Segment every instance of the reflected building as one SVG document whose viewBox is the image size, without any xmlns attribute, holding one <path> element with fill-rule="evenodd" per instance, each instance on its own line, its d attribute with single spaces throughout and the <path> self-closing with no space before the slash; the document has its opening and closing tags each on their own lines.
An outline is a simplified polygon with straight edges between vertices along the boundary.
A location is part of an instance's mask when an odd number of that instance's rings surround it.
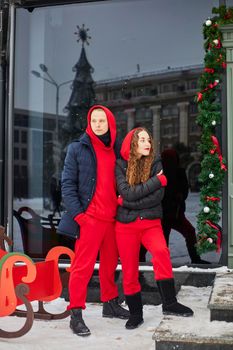
<svg viewBox="0 0 233 350">
<path fill-rule="evenodd" d="M 108 80 L 98 81 L 95 88 L 97 102 L 107 106 L 112 110 L 116 117 L 118 130 L 119 135 L 123 138 L 128 131 L 137 126 L 146 126 L 152 134 L 155 141 L 155 146 L 158 153 L 167 148 L 173 147 L 179 144 L 185 149 L 189 150 L 190 160 L 186 167 L 192 191 L 198 191 L 197 176 L 200 170 L 200 154 L 198 147 L 200 142 L 201 130 L 196 122 L 197 112 L 197 105 L 194 101 L 195 94 L 198 90 L 198 79 L 203 70 L 203 65 L 174 68 L 169 67 L 165 70 L 157 72 L 146 73 Z"/>
<path fill-rule="evenodd" d="M 49 193 L 50 180 L 55 172 L 55 163 L 57 154 L 56 145 L 54 142 L 54 132 L 56 128 L 56 114 L 51 114 L 19 109 L 15 109 L 14 112 L 14 189 L 15 197 L 19 199 L 26 198 L 40 197 L 42 192 L 46 200 Z M 66 116 L 59 115 L 58 122 L 59 137 L 61 137 L 61 128 L 65 121 Z"/>
<path fill-rule="evenodd" d="M 194 97 L 197 91 L 197 83 L 203 67 L 199 66 L 183 67 L 159 72 L 142 74 L 115 79 L 100 81 L 95 84 L 96 103 L 108 106 L 116 116 L 118 133 L 122 139 L 128 131 L 136 126 L 146 126 L 154 137 L 157 153 L 161 153 L 165 149 L 181 143 L 189 152 L 189 160 L 185 164 L 191 188 L 191 191 L 198 191 L 197 177 L 200 171 L 200 154 L 198 147 L 200 140 L 201 130 L 196 123 L 197 111 L 197 105 L 194 101 Z M 53 139 L 56 119 L 54 114 L 36 112 L 25 110 L 15 109 L 14 140 L 14 171 L 15 197 L 19 198 L 36 197 L 43 193 L 45 201 L 49 194 L 49 179 L 54 175 L 54 155 L 55 151 Z M 59 139 L 62 139 L 63 126 L 67 120 L 67 116 L 59 114 Z M 30 193 L 27 192 L 30 187 Z"/>
</svg>

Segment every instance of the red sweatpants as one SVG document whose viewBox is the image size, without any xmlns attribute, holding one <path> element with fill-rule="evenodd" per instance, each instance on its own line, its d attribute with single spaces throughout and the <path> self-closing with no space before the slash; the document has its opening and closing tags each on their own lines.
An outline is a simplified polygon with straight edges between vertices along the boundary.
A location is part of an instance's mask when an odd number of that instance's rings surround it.
<svg viewBox="0 0 233 350">
<path fill-rule="evenodd" d="M 94 270 L 94 267 L 99 250 L 100 256 L 99 278 L 100 282 L 101 301 L 105 302 L 118 296 L 118 289 L 114 280 L 115 272 L 118 262 L 118 251 L 116 243 L 115 230 L 115 222 L 111 222 L 101 221 L 93 217 L 89 216 L 87 221 L 81 225 L 80 232 L 80 239 L 77 240 L 75 246 L 75 257 L 71 267 L 71 270 L 69 282 L 69 291 L 70 303 L 67 309 L 78 308 L 85 309 L 85 305 L 87 292 L 87 287 Z"/>
<path fill-rule="evenodd" d="M 150 220 L 145 219 L 140 221 L 139 217 L 136 221 L 127 224 L 118 222 L 116 224 L 116 235 L 120 258 L 122 263 L 123 283 L 124 295 L 131 295 L 141 291 L 141 286 L 138 279 L 140 243 L 142 243 L 151 254 L 155 279 L 158 280 L 173 278 L 172 266 L 170 257 L 170 253 L 165 240 L 160 219 Z"/>
</svg>

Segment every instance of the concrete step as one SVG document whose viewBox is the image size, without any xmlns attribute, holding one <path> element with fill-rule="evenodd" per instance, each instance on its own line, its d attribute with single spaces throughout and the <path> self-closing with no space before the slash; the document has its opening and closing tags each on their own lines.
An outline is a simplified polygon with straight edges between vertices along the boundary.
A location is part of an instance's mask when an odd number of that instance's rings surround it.
<svg viewBox="0 0 233 350">
<path fill-rule="evenodd" d="M 181 303 L 190 307 L 194 310 L 194 317 L 188 317 L 164 316 L 160 324 L 155 330 L 153 336 L 156 350 L 233 350 L 233 324 L 229 322 L 216 321 L 210 322 L 210 311 L 207 306 L 210 296 L 212 290 L 212 286 L 197 288 L 199 287 L 182 286 L 178 294 L 178 299 Z"/>
<path fill-rule="evenodd" d="M 213 287 L 208 306 L 210 310 L 210 320 L 212 321 L 216 320 L 220 321 L 233 322 L 233 273 L 228 273 L 226 274 L 216 274 Z"/>
<path fill-rule="evenodd" d="M 178 293 L 182 285 L 186 285 L 198 287 L 203 287 L 213 285 L 216 273 L 215 270 L 207 269 L 203 269 L 203 266 L 202 269 L 197 269 L 193 268 L 180 271 L 177 269 L 173 269 L 174 275 L 176 288 L 176 292 Z M 158 290 L 157 285 L 154 278 L 154 274 L 152 266 L 144 265 L 141 264 L 140 268 L 139 279 L 142 289 L 142 298 L 143 304 L 157 305 L 161 303 L 161 299 Z M 96 269 L 89 283 L 88 289 L 87 300 L 89 302 L 100 302 L 100 290 L 98 272 Z M 122 274 L 119 269 L 116 274 L 116 280 L 118 287 L 120 300 L 124 300 L 124 295 L 122 285 Z M 68 288 L 68 276 L 65 281 L 63 277 L 63 290 L 62 297 L 67 301 L 69 301 Z"/>
</svg>

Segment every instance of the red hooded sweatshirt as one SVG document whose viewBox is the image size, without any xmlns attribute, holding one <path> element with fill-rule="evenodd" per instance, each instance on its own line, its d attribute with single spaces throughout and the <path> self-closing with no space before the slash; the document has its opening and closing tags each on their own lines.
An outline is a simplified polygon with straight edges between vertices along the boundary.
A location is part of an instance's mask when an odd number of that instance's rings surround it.
<svg viewBox="0 0 233 350">
<path fill-rule="evenodd" d="M 99 105 L 95 105 L 89 110 L 87 118 L 88 124 L 86 131 L 90 138 L 96 155 L 97 167 L 97 172 L 96 187 L 94 195 L 91 202 L 86 211 L 86 214 L 93 216 L 101 220 L 108 221 L 113 221 L 115 220 L 117 204 L 116 188 L 115 173 L 114 175 L 115 168 L 115 164 L 116 158 L 114 150 L 114 146 L 116 138 L 116 125 L 115 118 L 111 111 L 107 108 L 103 106 Z M 92 130 L 90 123 L 92 110 L 100 108 L 106 113 L 109 128 L 110 132 L 111 140 L 110 146 L 105 146 L 103 142 L 96 136 Z"/>
<path fill-rule="evenodd" d="M 127 134 L 122 143 L 121 150 L 120 152 L 123 159 L 124 159 L 127 161 L 129 160 L 131 143 L 132 139 L 132 138 L 134 134 L 138 128 L 134 128 Z M 165 176 L 166 175 L 160 174 L 162 175 L 157 175 L 160 181 L 162 186 L 166 186 L 167 184 L 167 180 Z M 122 199 L 120 199 L 119 201 L 118 199 L 118 204 L 122 205 Z"/>
<path fill-rule="evenodd" d="M 123 159 L 125 159 L 127 161 L 129 160 L 130 150 L 131 143 L 134 132 L 138 129 L 136 128 L 133 129 L 127 134 L 122 143 L 121 150 L 120 152 Z"/>
</svg>

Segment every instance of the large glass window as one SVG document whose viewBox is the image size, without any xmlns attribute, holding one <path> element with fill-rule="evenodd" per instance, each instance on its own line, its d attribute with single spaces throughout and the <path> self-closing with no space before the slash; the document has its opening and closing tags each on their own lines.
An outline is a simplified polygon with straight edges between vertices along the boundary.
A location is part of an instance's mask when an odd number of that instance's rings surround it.
<svg viewBox="0 0 233 350">
<path fill-rule="evenodd" d="M 203 67 L 203 49 L 202 24 L 211 14 L 212 7 L 219 5 L 217 0 L 178 0 L 113 0 L 69 5 L 64 5 L 36 8 L 31 12 L 20 8 L 16 10 L 14 114 L 14 189 L 13 207 L 14 211 L 14 250 L 23 250 L 33 257 L 43 257 L 52 245 L 63 244 L 73 247 L 73 242 L 57 235 L 56 226 L 65 208 L 62 201 L 60 183 L 64 159 L 68 144 L 84 132 L 86 125 L 86 113 L 92 104 L 99 103 L 108 106 L 116 116 L 118 132 L 122 138 L 132 127 L 143 125 L 149 129 L 155 140 L 157 153 L 161 154 L 165 148 L 175 148 L 179 153 L 182 165 L 186 171 L 191 187 L 186 203 L 186 215 L 195 228 L 199 199 L 199 185 L 197 179 L 200 168 L 200 154 L 197 146 L 200 139 L 200 131 L 195 125 L 196 106 L 192 103 L 197 89 L 197 82 Z M 172 229 L 170 236 L 170 245 L 173 262 L 177 264 L 185 264 L 191 261 L 190 252 L 183 235 Z M 211 252 L 205 258 L 211 262 L 217 262 L 220 256 Z M 141 254 L 141 261 L 150 260 L 148 251 Z"/>
</svg>

